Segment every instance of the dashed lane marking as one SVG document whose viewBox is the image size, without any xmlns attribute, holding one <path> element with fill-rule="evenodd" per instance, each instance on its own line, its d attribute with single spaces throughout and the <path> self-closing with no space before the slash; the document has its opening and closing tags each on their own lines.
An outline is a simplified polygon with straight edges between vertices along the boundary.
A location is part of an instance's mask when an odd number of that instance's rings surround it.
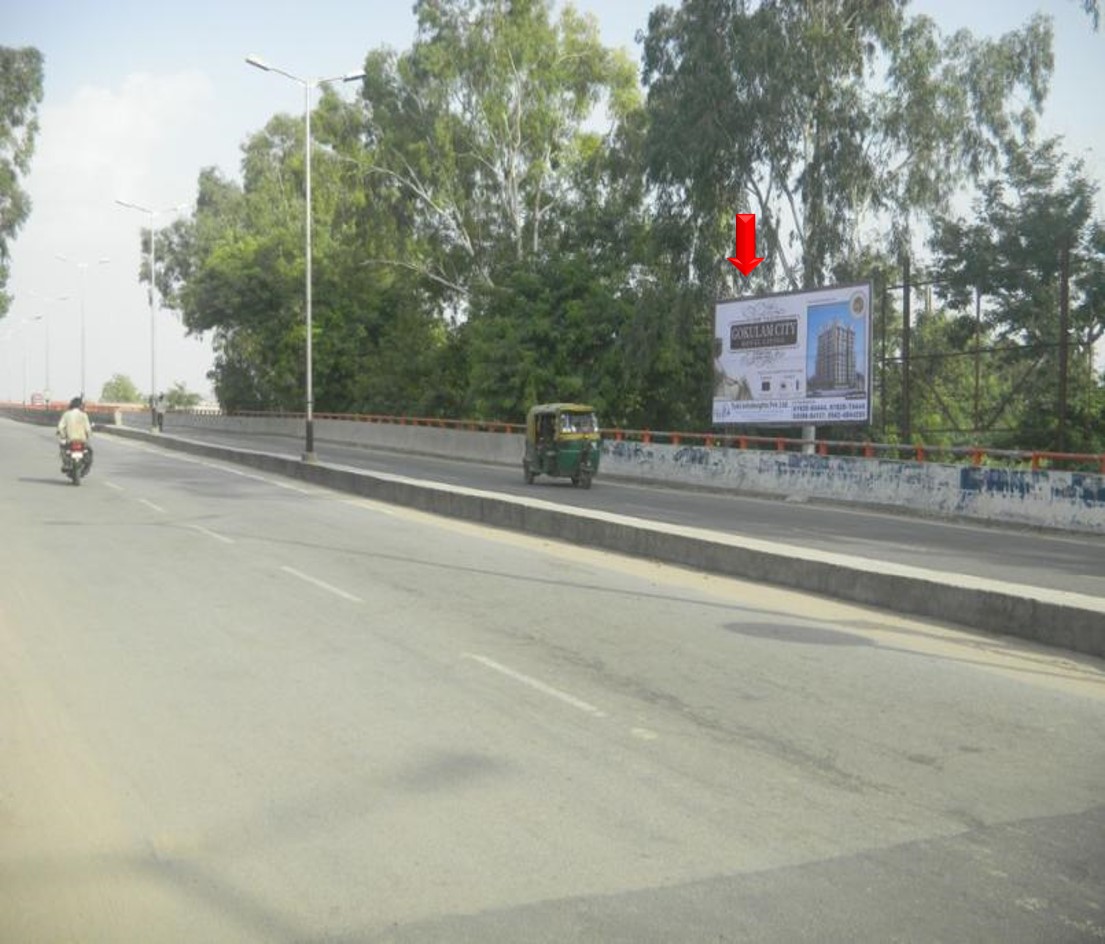
<svg viewBox="0 0 1105 944">
<path fill-rule="evenodd" d="M 595 717 L 605 717 L 605 712 L 598 708 L 576 697 L 537 679 L 522 673 L 482 655 L 465 653 L 464 658 L 470 659 L 525 685 Z"/>
<path fill-rule="evenodd" d="M 228 544 L 235 544 L 234 540 L 225 536 L 198 525 L 187 525 L 190 529 L 221 542 Z"/>
<path fill-rule="evenodd" d="M 308 575 L 288 566 L 282 566 L 281 570 L 315 586 L 354 603 L 362 603 L 363 601 L 358 597 L 317 578 Z"/>
</svg>

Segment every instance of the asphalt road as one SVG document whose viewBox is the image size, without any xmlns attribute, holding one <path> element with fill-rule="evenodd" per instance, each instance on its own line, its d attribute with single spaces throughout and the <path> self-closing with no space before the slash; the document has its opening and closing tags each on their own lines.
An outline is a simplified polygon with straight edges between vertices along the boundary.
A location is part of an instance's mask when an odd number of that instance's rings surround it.
<svg viewBox="0 0 1105 944">
<path fill-rule="evenodd" d="M 814 502 L 796 502 L 744 495 L 729 491 L 707 491 L 635 484 L 599 476 L 591 490 L 574 489 L 568 481 L 539 478 L 531 487 L 523 484 L 521 469 L 342 446 L 316 442 L 316 453 L 324 461 L 520 496 L 536 496 L 546 500 L 687 526 L 728 532 L 789 545 L 851 555 L 873 561 L 887 561 L 946 572 L 1105 597 L 1105 536 L 1054 532 L 957 520 L 935 519 L 848 505 Z M 303 441 L 279 436 L 242 436 L 190 430 L 179 435 L 282 455 L 299 456 Z"/>
<path fill-rule="evenodd" d="M 499 942 L 1101 941 L 1105 925 L 1105 662 L 785 592 L 439 519 L 128 441 L 100 436 L 93 475 L 78 489 L 60 476 L 49 430 L 0 421 L 0 942 Z"/>
</svg>

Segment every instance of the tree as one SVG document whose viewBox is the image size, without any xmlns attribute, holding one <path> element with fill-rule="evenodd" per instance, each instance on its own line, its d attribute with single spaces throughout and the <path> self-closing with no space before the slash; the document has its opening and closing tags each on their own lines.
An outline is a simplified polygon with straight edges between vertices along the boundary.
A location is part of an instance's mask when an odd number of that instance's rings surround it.
<svg viewBox="0 0 1105 944">
<path fill-rule="evenodd" d="M 407 226 L 421 238 L 416 256 L 380 260 L 382 264 L 408 266 L 445 289 L 454 305 L 463 311 L 472 285 L 494 285 L 497 267 L 537 256 L 555 235 L 551 221 L 568 194 L 575 148 L 584 124 L 604 102 L 615 117 L 634 107 L 638 98 L 633 68 L 625 54 L 608 51 L 600 44 L 596 22 L 567 6 L 554 21 L 551 0 L 418 0 L 414 7 L 419 29 L 412 50 L 400 56 L 381 50 L 367 57 L 364 99 L 372 108 L 364 133 L 371 172 L 383 176 L 406 207 Z"/>
<path fill-rule="evenodd" d="M 20 187 L 20 181 L 29 171 L 38 129 L 38 108 L 43 96 L 43 58 L 40 51 L 31 47 L 17 49 L 0 46 L 0 319 L 10 308 L 11 298 L 6 289 L 10 271 L 10 244 L 32 211 L 29 195 Z"/>
<path fill-rule="evenodd" d="M 188 391 L 184 382 L 179 381 L 174 383 L 166 395 L 166 405 L 168 409 L 181 410 L 192 409 L 200 403 L 203 398 L 197 393 Z"/>
<path fill-rule="evenodd" d="M 245 144 L 242 187 L 208 169 L 201 174 L 196 210 L 191 220 L 179 220 L 159 236 L 163 251 L 158 283 L 169 305 L 179 309 L 190 332 L 214 331 L 215 366 L 211 374 L 217 398 L 225 409 L 302 409 L 305 381 L 302 122 L 279 115 Z M 410 273 L 365 266 L 365 255 L 395 252 L 395 218 L 382 210 L 374 189 L 379 180 L 345 172 L 350 165 L 321 149 L 313 165 L 313 265 L 314 389 L 316 410 L 360 412 L 416 409 L 431 387 L 434 351 L 442 342 L 437 318 Z M 322 146 L 332 146 L 340 130 L 333 114 L 337 98 L 324 94 L 317 139 Z"/>
<path fill-rule="evenodd" d="M 618 115 L 640 103 L 629 59 L 601 47 L 595 22 L 567 9 L 554 21 L 549 0 L 422 2 L 415 7 L 420 29 L 413 48 L 401 56 L 380 50 L 368 56 L 362 104 L 350 105 L 324 91 L 313 119 L 314 373 L 316 408 L 348 411 L 498 409 L 505 395 L 483 396 L 501 353 L 480 342 L 500 331 L 525 334 L 527 318 L 563 318 L 565 311 L 542 312 L 549 284 L 537 291 L 522 274 L 532 264 L 540 282 L 563 270 L 552 255 L 563 250 L 603 281 L 604 289 L 582 304 L 593 306 L 604 292 L 625 294 L 628 278 L 625 259 L 613 264 L 610 233 L 628 233 L 628 226 L 593 228 L 618 216 L 601 208 L 607 193 L 626 193 L 604 162 L 614 145 L 584 126 L 601 101 Z M 195 219 L 176 223 L 163 236 L 161 289 L 192 331 L 215 331 L 215 390 L 225 408 L 294 408 L 303 402 L 302 122 L 279 115 L 245 145 L 241 188 L 208 171 L 202 176 Z M 590 214 L 586 232 L 601 235 L 602 250 L 570 237 L 580 216 Z M 584 274 L 577 272 L 570 290 L 552 292 L 557 304 L 575 305 Z M 582 197 L 575 188 L 590 175 L 591 191 Z M 485 312 L 495 325 L 476 330 Z M 552 360 L 570 363 L 567 350 Z"/>
<path fill-rule="evenodd" d="M 103 385 L 100 401 L 111 403 L 142 403 L 144 399 L 133 382 L 127 375 L 116 373 Z"/>
<path fill-rule="evenodd" d="M 931 242 L 944 295 L 954 307 L 966 307 L 977 289 L 986 299 L 984 322 L 1004 348 L 1003 370 L 1014 378 L 1014 389 L 1004 405 L 1015 426 L 1017 444 L 1039 448 L 1095 450 L 1105 445 L 1105 420 L 1099 411 L 1102 381 L 1094 376 L 1091 359 L 1094 344 L 1105 335 L 1105 224 L 1095 216 L 1095 186 L 1086 178 L 1082 162 L 1067 159 L 1057 139 L 1013 149 L 1002 173 L 985 180 L 969 221 L 957 216 L 938 219 Z M 1065 272 L 1069 298 L 1065 338 L 1061 314 Z"/>
<path fill-rule="evenodd" d="M 813 0 L 803 3 L 774 0 L 688 0 L 677 9 L 662 5 L 652 12 L 644 44 L 643 67 L 649 115 L 648 164 L 661 212 L 683 235 L 685 265 L 716 297 L 741 288 L 725 258 L 732 242 L 734 212 L 756 211 L 761 243 L 771 247 L 752 284 L 800 289 L 821 285 L 881 227 L 898 247 L 907 246 L 915 217 L 942 208 L 958 186 L 993 166 L 1010 146 L 1031 128 L 1044 100 L 1052 64 L 1050 22 L 1038 15 L 1020 30 L 994 40 L 978 40 L 964 30 L 945 38 L 929 18 L 906 16 L 907 0 Z"/>
</svg>

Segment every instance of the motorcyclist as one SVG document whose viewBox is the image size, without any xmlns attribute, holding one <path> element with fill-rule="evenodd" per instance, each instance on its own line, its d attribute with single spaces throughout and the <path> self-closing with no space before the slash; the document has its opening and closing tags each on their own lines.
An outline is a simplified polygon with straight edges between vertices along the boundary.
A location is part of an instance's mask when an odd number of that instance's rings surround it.
<svg viewBox="0 0 1105 944">
<path fill-rule="evenodd" d="M 69 407 L 60 417 L 57 427 L 57 434 L 61 441 L 60 448 L 63 454 L 67 444 L 72 441 L 84 442 L 86 446 L 86 454 L 85 458 L 86 470 L 90 469 L 92 461 L 92 448 L 90 442 L 92 434 L 92 426 L 88 416 L 83 409 L 83 400 L 80 396 L 70 399 Z"/>
</svg>

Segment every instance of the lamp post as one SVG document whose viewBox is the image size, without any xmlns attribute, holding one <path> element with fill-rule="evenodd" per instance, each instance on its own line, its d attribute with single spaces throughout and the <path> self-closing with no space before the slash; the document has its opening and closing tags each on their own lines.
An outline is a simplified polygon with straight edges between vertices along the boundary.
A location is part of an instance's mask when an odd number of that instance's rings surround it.
<svg viewBox="0 0 1105 944">
<path fill-rule="evenodd" d="M 12 375 L 11 342 L 14 336 L 15 326 L 0 321 L 0 342 L 3 342 L 4 354 L 4 376 L 5 380 L 4 397 L 11 402 L 13 396 L 12 389 Z"/>
<path fill-rule="evenodd" d="M 29 354 L 27 333 L 25 329 L 30 322 L 39 320 L 42 316 L 25 317 L 14 323 L 8 333 L 8 337 L 12 338 L 18 330 L 22 337 L 22 380 L 20 402 L 25 407 L 27 403 L 28 369 Z"/>
<path fill-rule="evenodd" d="M 74 261 L 61 254 L 57 254 L 56 258 L 63 262 L 74 265 L 78 268 L 80 275 L 80 299 L 81 373 L 80 396 L 84 399 L 86 386 L 86 322 L 85 309 L 86 287 L 86 273 L 91 263 L 84 261 Z M 107 258 L 99 258 L 96 264 L 103 265 L 111 261 Z"/>
<path fill-rule="evenodd" d="M 156 414 L 155 399 L 157 395 L 156 372 L 156 305 L 155 294 L 156 290 L 155 273 L 156 254 L 155 245 L 156 238 L 154 224 L 156 215 L 177 212 L 185 208 L 186 203 L 159 210 L 148 208 L 144 206 L 117 199 L 115 204 L 147 214 L 149 218 L 150 243 L 149 254 L 149 277 L 150 281 L 148 295 L 150 314 L 150 402 L 151 428 L 156 427 Z"/>
<path fill-rule="evenodd" d="M 35 316 L 35 320 L 42 320 L 44 329 L 44 344 L 45 350 L 44 357 L 45 361 L 44 368 L 44 385 L 43 395 L 48 407 L 51 400 L 50 365 L 50 325 L 49 312 L 45 311 L 42 315 Z M 54 296 L 44 296 L 31 289 L 29 295 L 43 302 L 62 302 L 70 300 L 68 295 Z"/>
<path fill-rule="evenodd" d="M 44 405 L 48 406 L 50 398 L 49 361 L 49 320 L 47 314 L 33 315 L 31 320 L 36 321 L 42 321 L 44 330 L 44 384 L 42 392 Z"/>
<path fill-rule="evenodd" d="M 306 334 L 306 417 L 304 462 L 314 462 L 313 392 L 312 305 L 312 214 L 311 191 L 311 94 L 320 85 L 336 81 L 350 82 L 364 78 L 365 72 L 356 72 L 328 78 L 305 79 L 268 64 L 257 56 L 249 55 L 245 60 L 248 64 L 264 71 L 277 73 L 301 85 L 304 90 L 305 112 L 305 312 Z"/>
</svg>

